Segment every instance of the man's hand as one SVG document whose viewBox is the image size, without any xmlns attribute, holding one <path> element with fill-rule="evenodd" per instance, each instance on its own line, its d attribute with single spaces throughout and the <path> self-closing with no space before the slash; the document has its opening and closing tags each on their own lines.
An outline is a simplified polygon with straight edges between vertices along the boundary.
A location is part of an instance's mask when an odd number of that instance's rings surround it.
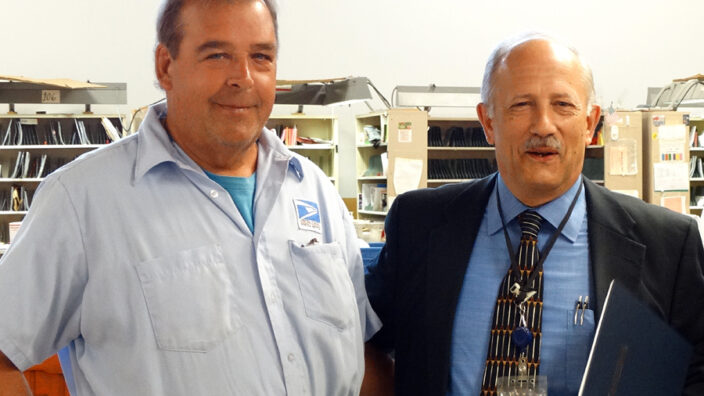
<svg viewBox="0 0 704 396">
<path fill-rule="evenodd" d="M 365 346 L 365 374 L 362 385 L 360 396 L 392 396 L 394 393 L 394 362 L 389 356 L 368 343 Z"/>
<path fill-rule="evenodd" d="M 0 351 L 0 396 L 32 396 L 32 393 L 23 375 L 7 357 Z"/>
</svg>

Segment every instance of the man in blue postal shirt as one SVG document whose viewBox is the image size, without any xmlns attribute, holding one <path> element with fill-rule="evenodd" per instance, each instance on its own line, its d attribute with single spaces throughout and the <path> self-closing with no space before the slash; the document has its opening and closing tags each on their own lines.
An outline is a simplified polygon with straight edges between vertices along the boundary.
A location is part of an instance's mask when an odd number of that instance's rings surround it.
<svg viewBox="0 0 704 396">
<path fill-rule="evenodd" d="M 478 115 L 489 143 L 495 145 L 498 173 L 477 181 L 410 192 L 396 198 L 386 221 L 387 244 L 366 279 L 369 299 L 384 326 L 367 345 L 368 375 L 380 382 L 376 389 L 395 389 L 397 395 L 495 395 L 498 379 L 547 377 L 548 395 L 577 395 L 599 314 L 611 279 L 618 279 L 693 344 L 695 349 L 683 394 L 704 395 L 704 253 L 696 223 L 690 218 L 595 185 L 581 175 L 585 153 L 601 112 L 595 104 L 592 73 L 576 50 L 542 34 L 527 34 L 504 42 L 495 49 L 486 66 Z M 384 354 L 393 350 L 394 363 Z"/>
<path fill-rule="evenodd" d="M 151 108 L 137 134 L 85 155 L 49 176 L 41 186 L 15 240 L 0 264 L 0 394 L 22 394 L 22 371 L 68 346 L 76 395 L 353 395 L 359 392 L 364 371 L 363 343 L 381 326 L 366 299 L 361 258 L 350 216 L 329 180 L 313 163 L 286 149 L 273 132 L 263 128 L 274 104 L 277 58 L 276 11 L 268 0 L 167 0 L 158 20 L 158 45 L 155 52 L 156 74 L 168 100 Z"/>
</svg>

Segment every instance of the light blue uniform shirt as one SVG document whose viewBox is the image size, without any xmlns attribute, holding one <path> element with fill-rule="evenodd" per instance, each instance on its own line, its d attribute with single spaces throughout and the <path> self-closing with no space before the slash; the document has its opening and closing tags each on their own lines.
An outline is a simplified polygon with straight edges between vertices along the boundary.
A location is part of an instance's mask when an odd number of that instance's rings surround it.
<svg viewBox="0 0 704 396">
<path fill-rule="evenodd" d="M 287 150 L 273 132 L 264 130 L 258 142 L 254 234 L 250 231 L 228 193 L 209 177 L 171 140 L 158 119 L 165 117 L 164 104 L 152 107 L 137 134 L 87 154 L 53 173 L 42 183 L 15 241 L 0 262 L 0 348 L 21 371 L 39 362 L 68 344 L 78 395 L 357 395 L 363 375 L 363 342 L 381 327 L 366 298 L 361 257 L 351 218 L 329 179 L 311 162 Z"/>
<path fill-rule="evenodd" d="M 574 326 L 574 311 L 578 297 L 591 295 L 591 272 L 589 262 L 585 192 L 583 188 L 573 212 L 544 263 L 544 278 L 542 341 L 540 356 L 540 375 L 547 376 L 549 396 L 577 394 L 594 333 L 594 319 L 592 310 L 586 310 L 583 325 Z M 499 286 L 509 267 L 510 262 L 496 200 L 496 188 L 500 193 L 502 207 L 513 249 L 517 252 L 521 234 L 516 217 L 527 208 L 507 188 L 499 175 L 496 186 L 488 202 L 472 252 L 459 299 L 453 329 L 451 352 L 451 381 L 449 395 L 460 395 L 479 394 L 485 365 L 492 316 Z M 535 209 L 545 220 L 539 232 L 538 244 L 541 251 L 561 222 L 577 192 L 581 178 L 562 196 Z"/>
</svg>

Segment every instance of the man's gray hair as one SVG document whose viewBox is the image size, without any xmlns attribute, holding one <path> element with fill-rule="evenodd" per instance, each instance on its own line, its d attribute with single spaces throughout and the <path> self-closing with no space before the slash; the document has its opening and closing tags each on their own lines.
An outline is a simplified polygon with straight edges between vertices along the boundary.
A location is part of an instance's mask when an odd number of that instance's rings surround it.
<svg viewBox="0 0 704 396">
<path fill-rule="evenodd" d="M 160 9 L 157 20 L 157 38 L 159 43 L 165 45 L 171 55 L 174 59 L 178 56 L 180 44 L 183 38 L 182 23 L 180 19 L 181 10 L 183 6 L 188 0 L 164 0 Z M 267 7 L 272 19 L 275 31 L 276 39 L 278 44 L 278 33 L 277 8 L 275 0 L 262 0 Z M 192 1 L 198 1 L 202 4 L 206 4 L 220 2 L 235 3 L 243 0 L 189 0 Z"/>
<path fill-rule="evenodd" d="M 595 100 L 595 93 L 593 75 L 590 67 L 575 48 L 553 37 L 543 33 L 537 32 L 527 32 L 510 38 L 500 43 L 492 52 L 486 65 L 481 88 L 481 100 L 487 107 L 490 116 L 493 116 L 493 103 L 495 76 L 496 72 L 511 52 L 516 48 L 527 42 L 538 40 L 543 40 L 563 47 L 569 50 L 575 57 L 582 67 L 582 76 L 587 96 L 587 111 L 590 112 Z"/>
</svg>

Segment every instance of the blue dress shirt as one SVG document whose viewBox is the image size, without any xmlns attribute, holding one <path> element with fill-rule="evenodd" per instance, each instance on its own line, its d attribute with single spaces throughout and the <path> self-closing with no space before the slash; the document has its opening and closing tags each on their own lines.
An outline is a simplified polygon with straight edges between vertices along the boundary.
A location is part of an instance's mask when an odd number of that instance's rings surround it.
<svg viewBox="0 0 704 396">
<path fill-rule="evenodd" d="M 549 394 L 553 396 L 577 393 L 585 366 L 594 332 L 594 319 L 592 310 L 585 311 L 583 324 L 574 325 L 574 313 L 577 299 L 581 296 L 591 295 L 591 275 L 589 259 L 585 194 L 582 189 L 570 218 L 549 254 L 544 263 L 543 317 L 540 374 L 547 376 Z M 448 395 L 479 394 L 485 364 L 493 311 L 499 286 L 510 265 L 510 261 L 497 204 L 496 189 L 500 195 L 502 207 L 513 249 L 517 251 L 520 238 L 520 230 L 517 220 L 517 215 L 530 207 L 523 205 L 509 190 L 498 175 L 496 186 L 488 202 L 469 261 L 457 307 L 453 330 L 451 353 L 451 380 Z M 538 238 L 538 244 L 541 251 L 561 222 L 582 182 L 581 178 L 562 196 L 535 209 L 544 219 Z"/>
</svg>

